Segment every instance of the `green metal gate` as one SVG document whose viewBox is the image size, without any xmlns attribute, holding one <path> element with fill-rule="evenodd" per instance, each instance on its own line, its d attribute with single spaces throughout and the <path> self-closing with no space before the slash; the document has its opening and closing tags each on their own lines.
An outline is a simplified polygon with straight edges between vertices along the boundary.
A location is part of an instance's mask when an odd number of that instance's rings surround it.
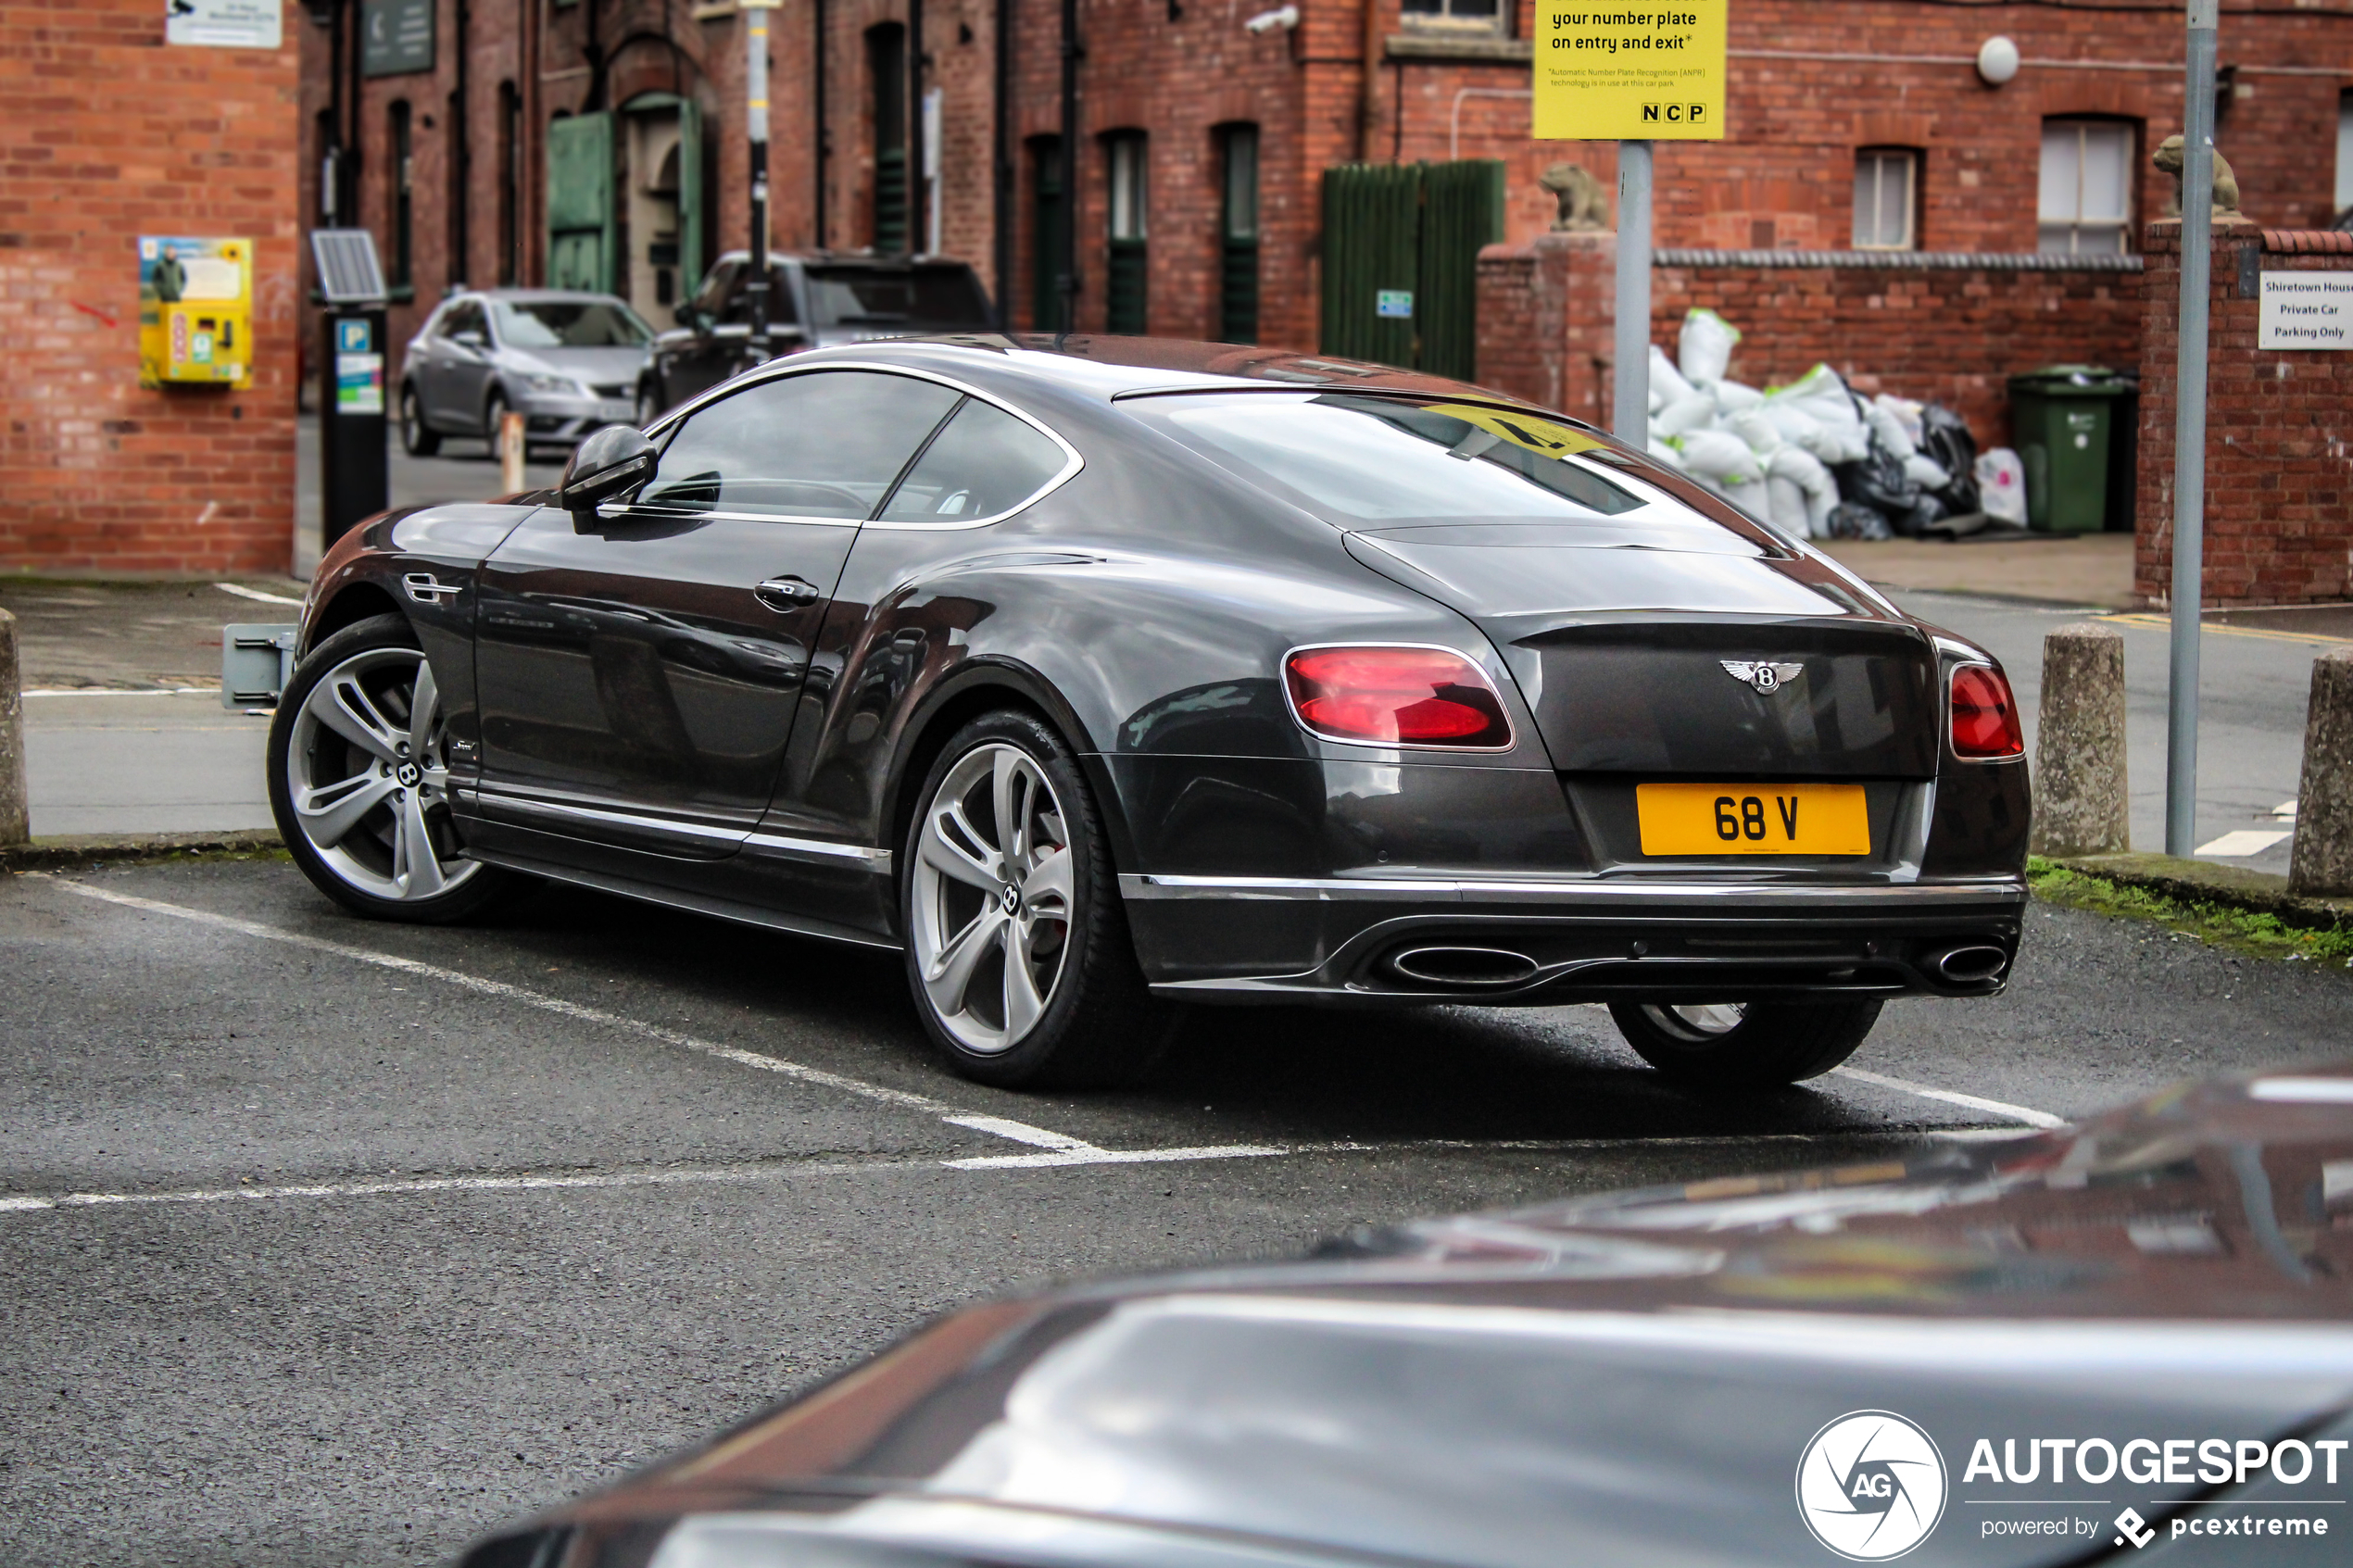
<svg viewBox="0 0 2353 1568">
<path fill-rule="evenodd" d="M 547 133 L 548 237 L 547 276 L 547 287 L 610 292 L 614 285 L 617 237 L 613 194 L 613 115 L 602 112 L 570 116 L 551 121 Z"/>
<path fill-rule="evenodd" d="M 1500 159 L 1412 165 L 1340 164 L 1324 171 L 1320 351 L 1465 380 L 1476 375 L 1477 258 L 1479 249 L 1503 238 L 1504 169 Z"/>
</svg>

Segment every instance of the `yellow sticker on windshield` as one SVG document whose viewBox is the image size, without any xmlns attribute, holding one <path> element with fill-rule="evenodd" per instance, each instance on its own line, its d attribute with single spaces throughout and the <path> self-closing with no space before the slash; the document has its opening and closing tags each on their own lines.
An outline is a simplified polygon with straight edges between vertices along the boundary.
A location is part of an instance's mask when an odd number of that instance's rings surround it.
<svg viewBox="0 0 2353 1568">
<path fill-rule="evenodd" d="M 1461 420 L 1510 443 L 1541 456 L 1558 458 L 1604 446 L 1605 443 L 1599 437 L 1549 419 L 1478 406 L 1449 403 L 1435 403 L 1426 406 L 1428 411 Z"/>
</svg>

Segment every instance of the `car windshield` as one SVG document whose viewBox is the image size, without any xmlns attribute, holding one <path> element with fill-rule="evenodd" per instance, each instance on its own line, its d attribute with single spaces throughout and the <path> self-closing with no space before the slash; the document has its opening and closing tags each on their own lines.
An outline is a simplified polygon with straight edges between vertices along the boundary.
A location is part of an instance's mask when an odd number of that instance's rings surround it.
<svg viewBox="0 0 2353 1568">
<path fill-rule="evenodd" d="M 616 300 L 549 300 L 494 301 L 500 339 L 507 345 L 523 348 L 585 348 L 641 346 L 650 340 L 651 329 L 625 305 Z"/>
<path fill-rule="evenodd" d="M 1653 500 L 1594 469 L 1580 455 L 1605 448 L 1602 439 L 1577 427 L 1528 413 L 1467 403 L 1334 395 L 1258 395 L 1155 399 L 1135 405 L 1140 412 L 1165 420 L 1181 440 L 1247 478 L 1293 495 L 1312 510 L 1352 522 L 1444 520 L 1592 521 L 1650 507 Z"/>
<path fill-rule="evenodd" d="M 954 265 L 900 268 L 810 266 L 805 273 L 813 317 L 819 324 L 888 324 L 950 330 L 986 330 L 991 325 L 987 300 L 970 267 Z"/>
</svg>

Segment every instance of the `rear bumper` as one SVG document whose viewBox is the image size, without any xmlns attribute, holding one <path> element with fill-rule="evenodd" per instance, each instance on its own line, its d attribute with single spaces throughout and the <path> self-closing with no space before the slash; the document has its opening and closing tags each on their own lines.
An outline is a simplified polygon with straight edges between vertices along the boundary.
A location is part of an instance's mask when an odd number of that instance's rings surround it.
<svg viewBox="0 0 2353 1568">
<path fill-rule="evenodd" d="M 1148 976 L 1160 994 L 1203 1001 L 1476 1001 L 1485 1005 L 1554 1005 L 1581 999 L 1734 1001 L 1778 994 L 1989 996 L 2001 991 L 2016 952 L 2026 890 L 2018 876 L 1930 884 L 1681 883 L 1606 879 L 1237 878 L 1123 874 L 1126 913 Z"/>
</svg>

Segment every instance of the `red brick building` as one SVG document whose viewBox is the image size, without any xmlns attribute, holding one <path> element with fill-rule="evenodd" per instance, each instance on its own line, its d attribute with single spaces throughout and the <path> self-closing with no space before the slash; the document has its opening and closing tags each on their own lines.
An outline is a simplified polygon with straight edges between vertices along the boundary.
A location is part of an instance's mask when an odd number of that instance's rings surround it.
<svg viewBox="0 0 2353 1568">
<path fill-rule="evenodd" d="M 1025 326 L 1054 297 L 1038 243 L 1069 211 L 1079 227 L 1081 326 L 1136 320 L 1156 334 L 1234 336 L 1238 281 L 1256 280 L 1255 336 L 1306 345 L 1316 336 L 1320 176 L 1336 162 L 1497 157 L 1507 163 L 1508 240 L 1522 242 L 1547 228 L 1554 204 L 1535 177 L 1558 160 L 1614 180 L 1612 146 L 1529 140 L 1530 0 L 1303 0 L 1290 7 L 1250 0 L 1078 0 L 1077 200 L 1059 192 L 1061 0 L 784 0 L 772 18 L 774 236 L 777 245 L 936 248 L 974 260 Z M 1870 245 L 1933 251 L 2128 250 L 2171 190 L 2146 155 L 2180 121 L 2182 15 L 2162 3 L 1931 5 L 1916 0 L 1746 0 L 1730 16 L 1729 139 L 1661 146 L 1656 243 L 1679 249 L 1855 248 L 1859 181 L 1872 190 Z M 344 145 L 342 199 L 396 253 L 405 175 L 409 274 L 426 305 L 452 281 L 541 280 L 547 257 L 546 128 L 560 117 L 611 112 L 628 247 L 612 282 L 648 306 L 746 232 L 740 10 L 729 0 L 320 0 L 305 35 L 306 196 L 315 213 L 323 153 Z M 2353 173 L 2339 167 L 2353 75 L 2353 0 L 2224 9 L 2220 139 L 2259 223 L 2324 229 L 2353 198 Z M 431 43 L 405 61 L 354 58 L 360 17 L 429 16 Z M 695 122 L 700 189 L 647 201 L 682 120 Z M 2023 58 L 2014 80 L 1991 86 L 1975 68 L 1980 46 L 2000 34 Z M 923 169 L 907 173 L 915 87 L 939 98 Z M 1114 228 L 1114 180 L 1141 188 Z M 657 246 L 692 241 L 702 254 L 661 262 Z M 910 21 L 921 32 L 921 67 L 908 61 Z M 692 235 L 670 215 L 695 207 Z"/>
<path fill-rule="evenodd" d="M 117 575 L 284 571 L 292 546 L 297 374 L 296 251 L 303 244 L 296 198 L 296 13 L 287 15 L 279 48 L 167 42 L 165 6 L 155 0 L 9 0 L 0 7 L 0 327 L 8 347 L 0 385 L 0 569 Z M 250 384 L 141 386 L 141 236 L 242 238 L 252 243 L 251 341 L 221 345 L 251 367 Z"/>
</svg>

